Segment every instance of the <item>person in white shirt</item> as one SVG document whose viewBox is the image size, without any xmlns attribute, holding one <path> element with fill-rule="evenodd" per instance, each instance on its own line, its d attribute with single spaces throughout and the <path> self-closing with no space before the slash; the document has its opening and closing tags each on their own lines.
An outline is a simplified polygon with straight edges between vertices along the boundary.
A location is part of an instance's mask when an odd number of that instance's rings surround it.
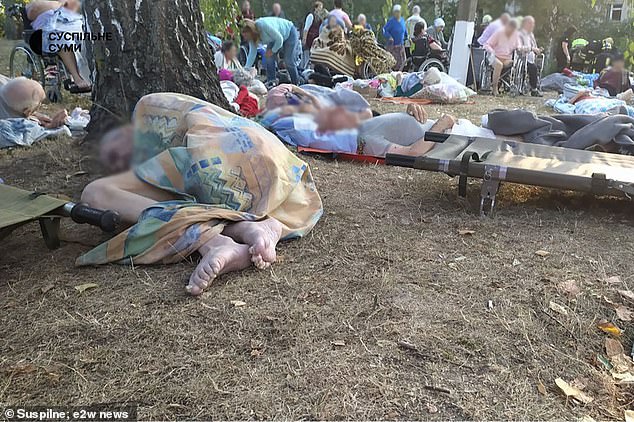
<svg viewBox="0 0 634 422">
<path fill-rule="evenodd" d="M 427 24 L 424 18 L 420 16 L 421 11 L 420 6 L 416 5 L 412 8 L 412 14 L 406 21 L 406 27 L 408 35 L 411 37 L 413 36 L 415 27 L 419 23 L 423 23 L 424 31 L 428 30 L 427 29 Z M 411 42 L 409 38 L 406 42 L 406 47 L 411 47 Z"/>
<path fill-rule="evenodd" d="M 481 46 L 485 46 L 491 37 L 497 32 L 503 28 L 508 24 L 511 19 L 511 15 L 507 13 L 503 13 L 498 19 L 490 23 L 486 28 L 478 40 L 478 42 Z"/>
<path fill-rule="evenodd" d="M 544 95 L 539 90 L 537 85 L 538 79 L 538 69 L 536 63 L 536 56 L 542 53 L 544 51 L 538 47 L 534 34 L 535 20 L 532 16 L 526 16 L 522 22 L 522 27 L 519 33 L 519 37 L 522 51 L 527 55 L 527 70 L 529 77 L 529 81 L 531 88 L 531 96 L 540 97 Z"/>
<path fill-rule="evenodd" d="M 215 63 L 217 70 L 226 69 L 231 71 L 240 70 L 242 69 L 242 65 L 239 62 L 237 57 L 238 55 L 238 51 L 237 47 L 233 41 L 228 40 L 223 42 L 221 50 L 215 53 L 214 58 Z"/>
</svg>

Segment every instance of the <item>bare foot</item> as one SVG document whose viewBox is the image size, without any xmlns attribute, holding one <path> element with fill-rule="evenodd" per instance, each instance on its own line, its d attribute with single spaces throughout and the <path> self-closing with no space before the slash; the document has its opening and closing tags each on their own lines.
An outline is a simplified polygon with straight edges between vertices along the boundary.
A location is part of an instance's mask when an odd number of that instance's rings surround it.
<svg viewBox="0 0 634 422">
<path fill-rule="evenodd" d="M 450 115 L 445 114 L 440 117 L 436 122 L 430 129 L 431 132 L 444 133 L 448 130 L 452 129 L 456 123 L 456 121 L 454 117 Z"/>
<path fill-rule="evenodd" d="M 282 234 L 282 224 L 277 220 L 273 218 L 268 218 L 265 220 L 255 222 L 245 221 L 231 224 L 224 228 L 223 234 L 230 237 L 236 241 L 249 245 L 249 252 L 251 255 L 251 260 L 258 269 L 264 269 L 268 267 L 276 261 L 276 246 L 280 239 Z"/>
<path fill-rule="evenodd" d="M 239 244 L 229 237 L 221 235 L 218 235 L 201 247 L 199 251 L 202 257 L 197 267 L 192 274 L 190 278 L 189 283 L 186 287 L 187 292 L 193 295 L 199 295 L 212 283 L 214 279 L 223 274 L 233 271 L 238 271 L 247 268 L 251 265 L 251 258 L 249 252 L 249 246 L 243 244 Z"/>
</svg>

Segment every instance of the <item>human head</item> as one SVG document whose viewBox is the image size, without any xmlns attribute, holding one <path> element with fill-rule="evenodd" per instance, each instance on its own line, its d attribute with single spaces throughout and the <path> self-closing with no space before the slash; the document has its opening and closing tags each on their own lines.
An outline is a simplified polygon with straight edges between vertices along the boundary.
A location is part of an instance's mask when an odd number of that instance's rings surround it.
<svg viewBox="0 0 634 422">
<path fill-rule="evenodd" d="M 507 25 L 510 20 L 511 20 L 511 16 L 510 14 L 505 12 L 501 14 L 499 19 L 500 21 L 503 25 Z"/>
<path fill-rule="evenodd" d="M 258 42 L 260 38 L 259 31 L 254 21 L 249 19 L 244 19 L 242 25 L 242 37 L 245 41 L 254 42 Z"/>
<path fill-rule="evenodd" d="M 278 17 L 281 15 L 282 9 L 281 4 L 279 3 L 275 3 L 272 5 L 272 9 L 273 15 Z"/>
<path fill-rule="evenodd" d="M 401 5 L 397 4 L 393 6 L 392 13 L 394 17 L 398 19 L 399 18 L 401 17 Z"/>
<path fill-rule="evenodd" d="M 81 0 L 66 0 L 65 4 L 64 5 L 65 8 L 77 13 L 81 12 Z"/>
<path fill-rule="evenodd" d="M 436 18 L 434 21 L 434 27 L 439 31 L 443 31 L 445 27 L 445 21 L 441 18 Z"/>
<path fill-rule="evenodd" d="M 233 41 L 231 40 L 225 40 L 221 46 L 221 50 L 225 57 L 229 60 L 234 60 L 237 56 L 238 50 L 237 52 L 237 47 Z"/>
<path fill-rule="evenodd" d="M 321 1 L 315 1 L 313 4 L 313 10 L 315 11 L 319 11 L 323 10 L 324 5 L 323 4 Z"/>
<path fill-rule="evenodd" d="M 360 123 L 358 115 L 349 111 L 343 107 L 339 106 L 321 110 L 315 117 L 315 122 L 317 123 L 319 132 L 333 132 L 348 129 L 354 129 L 359 127 Z"/>
<path fill-rule="evenodd" d="M 517 30 L 519 26 L 518 21 L 515 19 L 510 19 L 508 23 L 505 25 L 504 30 L 508 37 L 509 36 L 513 35 Z"/>
<path fill-rule="evenodd" d="M 577 29 L 575 26 L 571 26 L 564 32 L 564 36 L 567 38 L 571 38 L 577 31 Z"/>
<path fill-rule="evenodd" d="M 244 11 L 250 11 L 251 7 L 250 6 L 250 1 L 248 0 L 244 0 L 242 3 L 241 10 Z"/>
<path fill-rule="evenodd" d="M 487 25 L 489 25 L 492 21 L 493 19 L 491 15 L 487 14 L 483 16 L 482 20 L 482 24 L 486 26 Z"/>
<path fill-rule="evenodd" d="M 422 22 L 417 22 L 414 28 L 414 37 L 419 37 L 425 30 L 425 24 Z"/>
<path fill-rule="evenodd" d="M 419 14 L 420 16 L 421 11 L 420 7 L 418 5 L 414 5 L 412 9 L 412 15 L 418 16 Z"/>
<path fill-rule="evenodd" d="M 133 154 L 134 136 L 133 126 L 130 124 L 111 130 L 104 135 L 101 140 L 99 146 L 99 153 L 100 161 L 108 173 L 119 173 L 130 169 Z"/>
<path fill-rule="evenodd" d="M 342 9 L 343 7 L 343 0 L 334 0 L 334 7 L 337 9 Z"/>
<path fill-rule="evenodd" d="M 613 69 L 613 70 L 620 71 L 624 71 L 625 69 L 625 60 L 624 55 L 619 53 L 619 54 L 615 55 L 611 61 L 611 65 Z"/>
<path fill-rule="evenodd" d="M 535 28 L 535 19 L 531 16 L 530 15 L 525 17 L 524 18 L 522 22 L 522 29 L 523 29 L 528 33 L 533 33 Z"/>
<path fill-rule="evenodd" d="M 328 16 L 327 27 L 332 30 L 333 29 L 337 28 L 339 25 L 339 23 L 337 17 L 333 15 Z"/>
<path fill-rule="evenodd" d="M 0 99 L 13 111 L 25 117 L 31 116 L 39 107 L 46 97 L 45 91 L 38 82 L 22 77 L 18 77 L 7 82 L 4 86 L 0 87 Z"/>
<path fill-rule="evenodd" d="M 365 26 L 367 23 L 367 19 L 365 15 L 363 14 L 359 14 L 357 18 L 357 22 L 359 26 L 365 27 Z"/>
</svg>

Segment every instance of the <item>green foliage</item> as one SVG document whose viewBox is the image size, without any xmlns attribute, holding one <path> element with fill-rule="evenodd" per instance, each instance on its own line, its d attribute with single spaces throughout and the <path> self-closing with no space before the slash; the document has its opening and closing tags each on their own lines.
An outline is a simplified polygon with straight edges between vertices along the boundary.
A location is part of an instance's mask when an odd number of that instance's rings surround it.
<svg viewBox="0 0 634 422">
<path fill-rule="evenodd" d="M 240 9 L 237 0 L 200 0 L 200 5 L 203 15 L 205 28 L 212 34 L 222 34 L 224 38 L 228 37 L 231 31 L 235 37 L 239 32 L 236 23 L 236 18 L 240 13 Z"/>
</svg>

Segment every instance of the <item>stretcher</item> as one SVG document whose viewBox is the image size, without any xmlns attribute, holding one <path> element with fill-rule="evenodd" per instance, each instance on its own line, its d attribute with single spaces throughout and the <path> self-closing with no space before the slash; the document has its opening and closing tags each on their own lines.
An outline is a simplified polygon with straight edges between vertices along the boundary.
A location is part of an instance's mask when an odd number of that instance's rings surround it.
<svg viewBox="0 0 634 422">
<path fill-rule="evenodd" d="M 0 184 L 0 239 L 4 238 L 17 228 L 31 222 L 38 221 L 45 243 L 49 249 L 57 249 L 60 245 L 59 231 L 61 217 L 69 217 L 77 223 L 94 225 L 107 232 L 115 231 L 120 220 L 118 213 L 111 211 L 103 211 L 92 208 L 84 204 L 77 204 L 41 193 L 28 191 Z"/>
<path fill-rule="evenodd" d="M 459 176 L 459 195 L 465 197 L 468 178 L 483 179 L 481 192 L 480 211 L 481 215 L 492 215 L 495 209 L 496 195 L 501 183 L 505 182 L 590 193 L 599 196 L 623 196 L 629 198 L 634 195 L 634 157 L 629 156 L 582 150 L 577 150 L 498 139 L 487 139 L 435 133 L 426 133 L 425 140 L 438 143 L 430 152 L 423 156 L 417 157 L 387 154 L 385 164 L 444 173 L 453 177 Z"/>
</svg>

